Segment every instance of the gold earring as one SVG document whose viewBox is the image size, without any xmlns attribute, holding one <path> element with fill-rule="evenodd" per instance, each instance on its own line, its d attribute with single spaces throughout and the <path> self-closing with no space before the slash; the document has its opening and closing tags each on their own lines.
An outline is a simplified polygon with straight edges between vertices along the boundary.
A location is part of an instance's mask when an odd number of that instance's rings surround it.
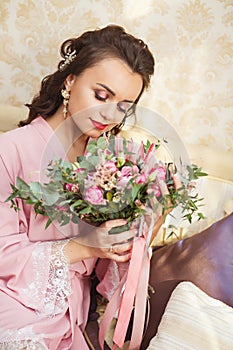
<svg viewBox="0 0 233 350">
<path fill-rule="evenodd" d="M 64 108 L 63 109 L 63 114 L 65 120 L 67 117 L 67 108 L 69 101 L 70 96 L 70 92 L 65 89 L 62 89 L 61 92 L 61 94 L 63 98 L 63 104 Z"/>
</svg>

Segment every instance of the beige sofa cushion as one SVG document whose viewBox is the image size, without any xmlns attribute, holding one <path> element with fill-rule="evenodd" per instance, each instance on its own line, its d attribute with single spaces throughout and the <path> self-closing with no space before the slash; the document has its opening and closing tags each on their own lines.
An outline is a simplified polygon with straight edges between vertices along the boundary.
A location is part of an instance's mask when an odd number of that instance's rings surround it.
<svg viewBox="0 0 233 350">
<path fill-rule="evenodd" d="M 166 309 L 159 326 L 157 335 L 151 341 L 148 350 L 179 350 L 184 349 L 189 350 L 204 350 L 208 349 L 217 350 L 228 350 L 233 349 L 233 334 L 232 330 L 233 320 L 233 309 L 229 306 L 220 301 L 209 296 L 200 289 L 190 282 L 181 282 L 174 290 L 167 305 Z"/>
<path fill-rule="evenodd" d="M 17 127 L 19 121 L 27 118 L 28 113 L 28 109 L 25 107 L 16 107 L 8 105 L 0 104 L 0 132 L 4 132 L 13 129 Z"/>
</svg>

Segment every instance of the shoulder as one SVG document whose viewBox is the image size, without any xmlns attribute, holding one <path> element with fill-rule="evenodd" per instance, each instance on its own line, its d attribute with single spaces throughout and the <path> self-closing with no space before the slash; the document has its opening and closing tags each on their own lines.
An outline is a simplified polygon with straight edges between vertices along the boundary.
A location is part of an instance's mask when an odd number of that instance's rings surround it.
<svg viewBox="0 0 233 350">
<path fill-rule="evenodd" d="M 1 134 L 0 137 L 0 154 L 2 158 L 8 157 L 12 158 L 13 157 L 17 154 L 19 155 L 19 153 L 24 152 L 29 148 L 31 143 L 35 137 L 35 136 L 31 129 L 32 129 L 30 125 L 28 125 L 21 128 L 14 129 L 7 132 Z"/>
<path fill-rule="evenodd" d="M 43 144 L 51 132 L 46 122 L 43 118 L 39 117 L 33 121 L 29 124 L 25 126 L 11 130 L 0 135 L 0 150 L 1 154 L 6 153 L 15 149 L 19 152 L 22 150 L 23 152 L 32 151 L 35 146 L 39 144 Z"/>
<path fill-rule="evenodd" d="M 5 167 L 10 174 L 18 174 L 20 167 L 21 169 L 22 163 L 23 155 L 26 155 L 30 148 L 30 127 L 25 127 L 14 129 L 1 134 L 0 137 L 0 154 L 1 166 Z"/>
<path fill-rule="evenodd" d="M 32 168 L 37 167 L 38 159 L 40 159 L 42 153 L 47 141 L 47 137 L 49 133 L 47 123 L 43 120 L 35 120 L 30 124 L 4 133 L 0 135 L 0 155 L 1 161 L 7 169 L 9 173 L 16 174 L 22 173 L 23 171 L 27 172 Z"/>
</svg>

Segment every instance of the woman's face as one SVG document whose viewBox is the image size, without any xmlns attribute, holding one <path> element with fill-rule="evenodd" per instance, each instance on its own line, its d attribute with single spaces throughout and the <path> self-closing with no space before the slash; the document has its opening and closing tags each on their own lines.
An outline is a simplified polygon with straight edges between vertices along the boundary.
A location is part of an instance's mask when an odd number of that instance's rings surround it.
<svg viewBox="0 0 233 350">
<path fill-rule="evenodd" d="M 101 61 L 94 66 L 85 70 L 80 76 L 70 75 L 66 79 L 65 84 L 66 90 L 71 92 L 68 107 L 68 117 L 72 116 L 75 123 L 82 133 L 90 137 L 98 137 L 104 132 L 108 131 L 121 122 L 124 117 L 125 113 L 132 105 L 141 92 L 143 84 L 142 77 L 137 73 L 133 73 L 129 67 L 122 60 L 115 58 L 109 58 Z"/>
</svg>

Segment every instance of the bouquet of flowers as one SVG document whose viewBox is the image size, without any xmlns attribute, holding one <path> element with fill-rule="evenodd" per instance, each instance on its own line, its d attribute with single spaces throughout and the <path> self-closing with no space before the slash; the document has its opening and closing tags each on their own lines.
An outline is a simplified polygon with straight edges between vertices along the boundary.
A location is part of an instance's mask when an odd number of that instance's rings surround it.
<svg viewBox="0 0 233 350">
<path fill-rule="evenodd" d="M 17 178 L 16 185 L 11 184 L 12 193 L 6 201 L 11 201 L 13 209 L 18 210 L 15 199 L 20 197 L 28 204 L 34 205 L 35 214 L 40 214 L 48 217 L 46 227 L 54 220 L 58 221 L 60 225 L 67 225 L 70 221 L 77 223 L 80 219 L 94 225 L 99 225 L 108 220 L 122 218 L 127 220 L 128 226 L 137 218 L 142 216 L 149 206 L 155 213 L 158 206 L 162 206 L 163 213 L 179 205 L 182 207 L 183 216 L 191 222 L 193 213 L 197 211 L 198 219 L 203 218 L 203 214 L 199 211 L 199 202 L 203 199 L 198 197 L 197 193 L 191 195 L 190 188 L 192 181 L 208 174 L 202 172 L 201 168 L 194 165 L 183 166 L 182 172 L 178 174 L 182 185 L 176 189 L 173 175 L 177 170 L 173 163 L 164 164 L 156 159 L 155 154 L 159 144 L 148 142 L 137 145 L 132 140 L 111 136 L 107 138 L 103 136 L 98 139 L 89 141 L 85 155 L 77 158 L 77 161 L 73 163 L 59 159 L 51 162 L 48 166 L 48 183 L 32 182 L 28 184 L 21 178 Z M 160 189 L 160 181 L 166 182 L 168 192 L 164 195 Z M 127 229 L 127 227 L 111 229 L 110 233 L 116 233 Z"/>
</svg>

